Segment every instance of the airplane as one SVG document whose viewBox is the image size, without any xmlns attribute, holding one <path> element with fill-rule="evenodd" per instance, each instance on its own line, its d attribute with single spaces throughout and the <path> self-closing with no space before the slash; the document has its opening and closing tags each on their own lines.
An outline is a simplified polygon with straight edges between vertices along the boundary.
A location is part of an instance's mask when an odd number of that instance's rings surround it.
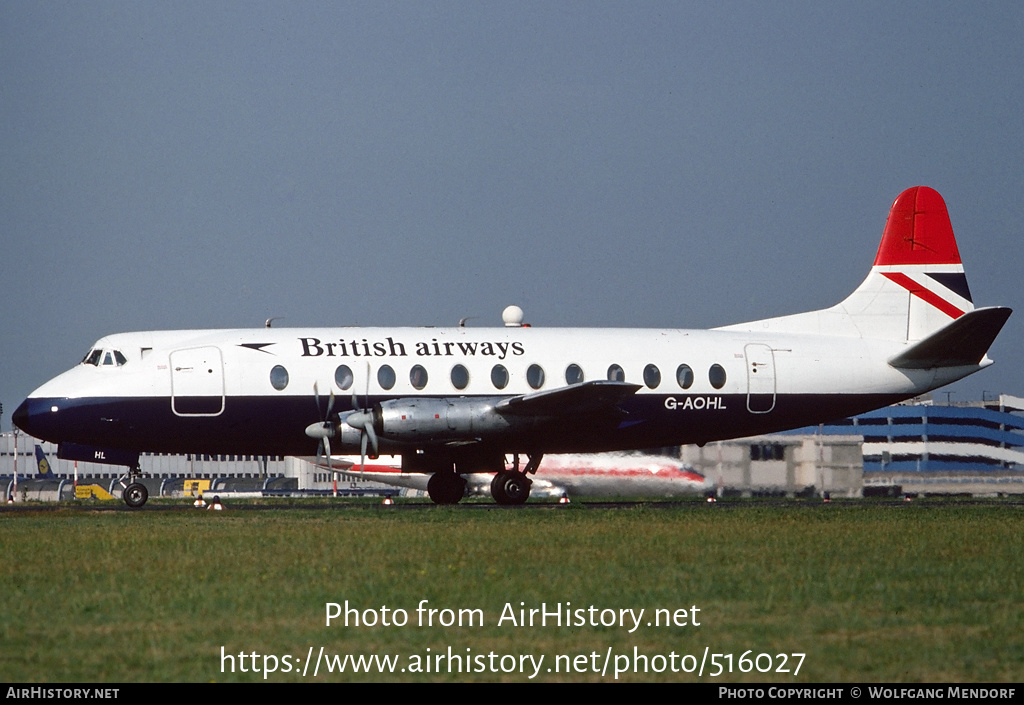
<svg viewBox="0 0 1024 705">
<path fill-rule="evenodd" d="M 29 434 L 59 444 L 58 457 L 125 465 L 123 500 L 134 508 L 146 503 L 139 452 L 298 455 L 338 452 L 401 455 L 403 471 L 431 473 L 428 494 L 438 504 L 456 504 L 464 495 L 466 473 L 492 473 L 491 494 L 499 504 L 521 504 L 529 498 L 532 478 L 545 454 L 619 451 L 715 441 L 811 425 L 893 404 L 950 383 L 991 365 L 987 351 L 1011 313 L 1008 307 L 974 307 L 944 199 L 932 188 L 917 186 L 900 193 L 891 208 L 876 257 L 866 279 L 843 301 L 830 308 L 705 330 L 536 328 L 524 324 L 522 310 L 512 305 L 503 312 L 504 327 L 185 330 L 121 333 L 99 339 L 81 363 L 37 388 L 17 409 L 12 420 Z"/>
<path fill-rule="evenodd" d="M 599 454 L 562 454 L 545 456 L 532 480 L 530 496 L 552 498 L 611 496 L 632 497 L 668 497 L 701 494 L 714 486 L 702 475 L 681 462 L 662 456 L 629 454 L 610 452 Z M 414 490 L 427 491 L 431 474 L 402 472 L 401 460 L 366 465 L 359 456 L 331 457 L 330 464 L 322 467 L 351 480 L 366 480 Z M 491 495 L 492 476 L 487 473 L 470 473 L 464 476 L 466 480 L 465 496 Z"/>
</svg>

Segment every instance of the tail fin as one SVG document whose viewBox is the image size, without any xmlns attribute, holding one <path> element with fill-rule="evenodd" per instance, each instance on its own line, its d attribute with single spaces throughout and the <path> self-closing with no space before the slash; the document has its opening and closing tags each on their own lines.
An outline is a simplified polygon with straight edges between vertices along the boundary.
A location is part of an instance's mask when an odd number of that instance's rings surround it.
<svg viewBox="0 0 1024 705">
<path fill-rule="evenodd" d="M 38 473 L 41 478 L 53 479 L 55 477 L 52 472 L 48 461 L 44 452 L 39 444 L 35 444 L 35 454 L 37 462 Z"/>
<path fill-rule="evenodd" d="M 905 190 L 896 200 L 891 209 L 872 270 L 861 286 L 840 305 L 853 319 L 861 334 L 868 337 L 907 341 L 919 341 L 974 309 L 973 303 L 945 203 L 936 190 L 919 186 Z"/>
<path fill-rule="evenodd" d="M 923 340 L 975 309 L 973 303 L 945 203 L 936 191 L 928 187 L 918 186 L 905 190 L 893 203 L 871 271 L 861 285 L 843 301 L 832 308 L 727 327 L 723 329 L 817 334 L 869 338 L 912 343 Z"/>
</svg>

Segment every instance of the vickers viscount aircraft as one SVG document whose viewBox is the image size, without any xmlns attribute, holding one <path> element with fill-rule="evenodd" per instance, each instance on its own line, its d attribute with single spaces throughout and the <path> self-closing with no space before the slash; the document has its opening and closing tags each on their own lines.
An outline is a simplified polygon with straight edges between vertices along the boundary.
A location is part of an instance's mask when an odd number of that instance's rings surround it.
<svg viewBox="0 0 1024 705">
<path fill-rule="evenodd" d="M 519 504 L 529 497 L 532 476 L 544 454 L 612 451 L 706 442 L 804 426 L 856 414 L 906 399 L 958 380 L 991 364 L 986 352 L 1010 314 L 1008 307 L 974 308 L 944 200 L 932 188 L 914 187 L 901 194 L 892 206 L 874 264 L 864 282 L 840 304 L 822 310 L 705 330 L 657 329 L 546 329 L 523 326 L 521 311 L 510 306 L 502 328 L 374 328 L 206 330 L 121 333 L 100 339 L 80 364 L 41 386 L 15 411 L 14 422 L 31 435 L 59 444 L 59 456 L 127 466 L 123 496 L 128 505 L 141 506 L 147 499 L 138 464 L 139 452 L 307 455 L 337 452 L 400 454 L 404 471 L 432 473 L 428 493 L 436 503 L 457 503 L 464 495 L 466 473 L 494 472 L 491 493 L 498 503 Z M 509 470 L 505 454 L 517 458 Z"/>
</svg>

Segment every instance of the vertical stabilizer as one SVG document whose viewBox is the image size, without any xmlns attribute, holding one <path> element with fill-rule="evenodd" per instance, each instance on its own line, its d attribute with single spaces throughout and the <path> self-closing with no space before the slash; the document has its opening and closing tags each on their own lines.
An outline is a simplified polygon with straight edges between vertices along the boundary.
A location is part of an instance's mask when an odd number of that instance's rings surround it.
<svg viewBox="0 0 1024 705">
<path fill-rule="evenodd" d="M 38 471 L 39 478 L 54 479 L 55 477 L 51 470 L 47 457 L 39 444 L 35 444 L 35 453 Z"/>
<path fill-rule="evenodd" d="M 906 342 L 920 341 L 974 309 L 968 285 L 944 200 L 934 189 L 918 185 L 902 192 L 892 205 L 875 260 L 867 277 L 857 289 L 841 303 L 828 309 L 725 327 L 726 330 L 749 330 L 848 336 Z"/>
<path fill-rule="evenodd" d="M 904 191 L 896 200 L 891 209 L 871 273 L 865 282 L 842 304 L 851 315 L 872 317 L 874 313 L 887 314 L 890 320 L 878 322 L 882 328 L 872 336 L 913 341 L 920 340 L 974 309 L 973 303 L 945 203 L 937 191 L 919 185 Z"/>
</svg>

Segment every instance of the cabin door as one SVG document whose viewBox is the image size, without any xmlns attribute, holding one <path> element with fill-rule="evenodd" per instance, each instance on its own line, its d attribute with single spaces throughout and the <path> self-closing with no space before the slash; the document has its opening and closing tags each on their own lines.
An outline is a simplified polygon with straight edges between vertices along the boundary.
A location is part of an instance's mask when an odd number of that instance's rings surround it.
<svg viewBox="0 0 1024 705">
<path fill-rule="evenodd" d="M 217 416 L 224 410 L 224 379 L 222 355 L 220 349 L 214 346 L 207 346 L 173 351 L 170 355 L 171 387 L 171 398 L 172 410 L 177 416 Z"/>
<path fill-rule="evenodd" d="M 746 362 L 748 386 L 747 404 L 748 412 L 756 414 L 770 413 L 774 408 L 776 399 L 776 381 L 773 351 L 770 346 L 763 344 L 749 344 L 744 347 Z"/>
</svg>

